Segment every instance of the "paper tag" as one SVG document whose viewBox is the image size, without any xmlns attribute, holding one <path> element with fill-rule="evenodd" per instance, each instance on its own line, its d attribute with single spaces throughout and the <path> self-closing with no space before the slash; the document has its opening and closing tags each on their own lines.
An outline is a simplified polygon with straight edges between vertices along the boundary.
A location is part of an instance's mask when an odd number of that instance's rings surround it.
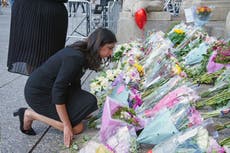
<svg viewBox="0 0 230 153">
<path fill-rule="evenodd" d="M 192 8 L 186 8 L 188 9 L 184 9 L 185 16 L 186 20 L 187 23 L 194 22 L 194 18 L 192 10 Z"/>
</svg>

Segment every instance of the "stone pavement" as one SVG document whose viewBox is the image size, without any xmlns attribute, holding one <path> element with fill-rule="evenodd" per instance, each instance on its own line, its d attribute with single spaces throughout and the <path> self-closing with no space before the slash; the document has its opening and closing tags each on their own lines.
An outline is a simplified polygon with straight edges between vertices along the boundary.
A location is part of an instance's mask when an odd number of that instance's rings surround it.
<svg viewBox="0 0 230 153">
<path fill-rule="evenodd" d="M 28 77 L 17 74 L 9 73 L 6 66 L 8 49 L 9 40 L 10 22 L 10 14 L 11 12 L 9 7 L 6 8 L 2 8 L 2 15 L 0 15 L 0 105 L 1 103 L 0 112 L 0 127 L 1 131 L 0 146 L 2 153 L 26 153 L 31 152 L 36 153 L 73 152 L 67 149 L 63 150 L 63 134 L 59 131 L 39 122 L 35 121 L 33 127 L 37 134 L 36 136 L 29 136 L 22 134 L 19 130 L 19 122 L 18 117 L 13 117 L 13 112 L 20 107 L 28 107 L 25 101 L 24 96 L 24 86 Z M 91 137 L 98 132 L 94 130 L 87 130 L 82 134 L 76 136 L 76 140 L 81 140 L 83 136 L 87 136 Z M 87 90 L 89 82 L 87 78 L 90 73 L 87 73 L 83 79 L 84 83 L 83 88 Z"/>
</svg>

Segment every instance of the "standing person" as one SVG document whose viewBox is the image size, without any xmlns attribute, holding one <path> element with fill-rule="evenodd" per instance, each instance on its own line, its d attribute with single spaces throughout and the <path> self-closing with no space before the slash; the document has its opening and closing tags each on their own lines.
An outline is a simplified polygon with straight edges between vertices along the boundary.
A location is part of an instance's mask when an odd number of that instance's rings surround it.
<svg viewBox="0 0 230 153">
<path fill-rule="evenodd" d="M 18 73 L 26 75 L 30 75 L 31 72 L 39 66 L 51 56 L 59 50 L 62 49 L 65 45 L 68 21 L 68 13 L 64 4 L 68 0 L 16 0 L 12 6 L 11 19 L 10 35 L 9 46 L 8 59 L 7 63 L 8 71 L 11 72 Z"/>
<path fill-rule="evenodd" d="M 75 17 L 76 11 L 76 2 L 68 2 L 69 4 L 69 17 L 71 17 L 72 9 L 73 6 L 73 12 Z"/>
<path fill-rule="evenodd" d="M 0 15 L 2 15 L 3 14 L 1 10 L 2 8 L 2 4 L 1 0 L 0 1 Z"/>
<path fill-rule="evenodd" d="M 10 2 L 11 8 L 14 2 L 14 0 L 10 0 Z"/>
<path fill-rule="evenodd" d="M 76 11 L 76 13 L 79 7 L 80 4 L 82 8 L 82 13 L 85 13 L 85 10 L 83 2 L 77 2 Z"/>
<path fill-rule="evenodd" d="M 32 121 L 37 120 L 42 122 L 64 132 L 64 142 L 65 146 L 69 147 L 71 143 L 74 134 L 77 134 L 83 131 L 83 127 L 82 120 L 86 118 L 90 114 L 97 109 L 97 101 L 95 97 L 88 92 L 81 89 L 80 81 L 85 69 L 100 70 L 102 63 L 109 60 L 112 54 L 114 46 L 117 41 L 115 35 L 109 30 L 105 28 L 98 28 L 84 41 L 79 41 L 59 51 L 51 57 L 40 67 L 35 70 L 30 76 L 25 86 L 25 100 L 32 109 L 25 108 L 21 108 L 14 112 L 14 116 L 19 116 L 20 126 L 20 131 L 28 135 L 34 135 L 36 134 L 32 127 Z"/>
</svg>

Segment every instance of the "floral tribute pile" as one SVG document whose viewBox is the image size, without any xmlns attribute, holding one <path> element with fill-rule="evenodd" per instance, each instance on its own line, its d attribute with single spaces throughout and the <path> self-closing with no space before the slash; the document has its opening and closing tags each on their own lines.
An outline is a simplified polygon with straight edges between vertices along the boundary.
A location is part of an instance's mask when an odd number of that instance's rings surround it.
<svg viewBox="0 0 230 153">
<path fill-rule="evenodd" d="M 143 151 L 143 144 L 147 144 L 148 148 L 145 152 L 152 153 L 171 153 L 184 152 L 193 153 L 197 152 L 201 153 L 205 152 L 210 153 L 223 153 L 229 151 L 230 143 L 230 138 L 225 136 L 220 139 L 219 133 L 229 128 L 230 124 L 229 120 L 221 124 L 215 123 L 216 118 L 229 118 L 230 106 L 230 42 L 211 37 L 197 27 L 180 23 L 174 27 L 167 33 L 153 31 L 143 42 L 134 41 L 129 43 L 121 44 L 117 46 L 112 59 L 113 63 L 110 69 L 100 72 L 96 78 L 90 83 L 91 92 L 96 95 L 98 101 L 98 105 L 102 112 L 97 121 L 100 130 L 97 137 L 89 141 L 79 152 L 114 153 L 135 153 L 140 152 L 140 147 Z M 205 90 L 201 90 L 205 86 Z"/>
</svg>

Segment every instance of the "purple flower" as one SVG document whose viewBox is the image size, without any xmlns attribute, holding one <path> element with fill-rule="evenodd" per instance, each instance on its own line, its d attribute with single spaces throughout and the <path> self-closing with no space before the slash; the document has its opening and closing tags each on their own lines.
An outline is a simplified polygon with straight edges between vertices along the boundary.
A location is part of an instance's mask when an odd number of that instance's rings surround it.
<svg viewBox="0 0 230 153">
<path fill-rule="evenodd" d="M 120 73 L 113 82 L 112 85 L 113 86 L 117 86 L 117 85 L 122 83 L 123 82 L 123 78 L 124 74 L 122 73 Z"/>
</svg>

